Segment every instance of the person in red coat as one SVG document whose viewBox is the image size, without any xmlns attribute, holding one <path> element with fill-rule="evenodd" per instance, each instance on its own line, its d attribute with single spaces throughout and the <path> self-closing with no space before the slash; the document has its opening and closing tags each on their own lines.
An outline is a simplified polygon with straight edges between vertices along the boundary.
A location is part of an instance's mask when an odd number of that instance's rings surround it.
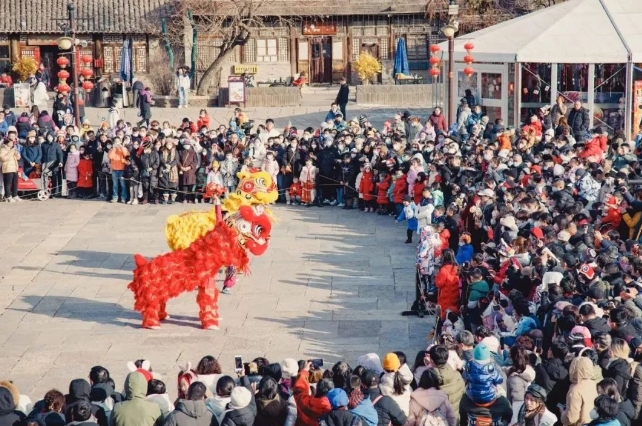
<svg viewBox="0 0 642 426">
<path fill-rule="evenodd" d="M 396 217 L 398 217 L 403 209 L 403 199 L 408 193 L 408 185 L 406 179 L 406 175 L 400 170 L 398 170 L 393 186 L 392 195 L 396 210 Z"/>
<path fill-rule="evenodd" d="M 414 203 L 418 206 L 423 198 L 423 190 L 426 184 L 426 175 L 424 172 L 420 172 L 417 176 L 416 182 L 413 189 L 413 193 Z"/>
<path fill-rule="evenodd" d="M 92 193 L 93 183 L 93 163 L 89 152 L 85 152 L 82 159 L 79 161 L 78 168 L 78 177 L 77 186 L 80 198 L 85 198 L 90 197 Z"/>
<path fill-rule="evenodd" d="M 368 162 L 364 167 L 362 178 L 360 184 L 359 192 L 363 194 L 363 198 L 365 205 L 364 212 L 374 212 L 374 203 L 375 197 L 374 193 L 375 189 L 374 177 L 372 167 Z"/>
<path fill-rule="evenodd" d="M 459 314 L 460 300 L 460 293 L 458 269 L 454 253 L 451 249 L 446 249 L 443 254 L 442 265 L 435 278 L 435 284 L 438 290 L 437 302 L 441 309 L 441 319 L 444 320 L 448 310 Z"/>
<path fill-rule="evenodd" d="M 205 109 L 201 109 L 199 115 L 199 117 L 197 121 L 197 128 L 199 131 L 202 127 L 206 127 L 209 131 L 210 127 L 210 117 Z"/>
<path fill-rule="evenodd" d="M 430 116 L 429 119 L 432 124 L 434 128 L 435 132 L 447 132 L 447 126 L 445 118 L 442 113 L 441 108 L 437 107 Z"/>
<path fill-rule="evenodd" d="M 294 384 L 292 391 L 297 409 L 296 426 L 318 426 L 320 417 L 328 413 L 332 410 L 330 403 L 326 395 L 330 388 L 327 384 L 326 380 L 331 381 L 331 379 L 325 379 L 317 384 L 315 395 L 310 395 L 309 374 L 311 364 L 308 360 L 303 369 L 299 371 L 299 375 Z"/>
<path fill-rule="evenodd" d="M 391 178 L 387 173 L 381 171 L 380 177 L 380 181 L 376 184 L 377 190 L 377 197 L 376 201 L 379 207 L 378 211 L 378 215 L 387 214 L 387 210 L 389 202 L 388 193 L 388 189 L 390 188 Z"/>
</svg>

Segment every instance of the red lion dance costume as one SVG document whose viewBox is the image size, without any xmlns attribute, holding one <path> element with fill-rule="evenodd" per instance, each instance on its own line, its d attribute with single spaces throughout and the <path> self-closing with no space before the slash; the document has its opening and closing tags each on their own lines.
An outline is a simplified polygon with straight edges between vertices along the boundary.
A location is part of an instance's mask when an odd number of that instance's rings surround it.
<svg viewBox="0 0 642 426">
<path fill-rule="evenodd" d="M 218 329 L 219 321 L 217 301 L 219 292 L 215 282 L 215 276 L 222 267 L 247 273 L 249 262 L 248 251 L 254 255 L 262 255 L 266 250 L 271 231 L 271 224 L 268 212 L 262 204 L 274 201 L 278 194 L 269 176 L 265 179 L 265 172 L 238 174 L 243 179 L 236 194 L 231 194 L 225 202 L 228 213 L 223 220 L 220 205 L 210 212 L 196 211 L 170 217 L 165 230 L 169 246 L 174 251 L 157 257 L 150 261 L 139 255 L 135 255 L 136 267 L 133 280 L 127 287 L 134 292 L 135 302 L 134 309 L 142 313 L 144 328 L 158 328 L 162 320 L 167 319 L 166 304 L 169 299 L 198 288 L 199 317 L 204 329 Z M 252 180 L 260 185 L 249 185 Z"/>
</svg>

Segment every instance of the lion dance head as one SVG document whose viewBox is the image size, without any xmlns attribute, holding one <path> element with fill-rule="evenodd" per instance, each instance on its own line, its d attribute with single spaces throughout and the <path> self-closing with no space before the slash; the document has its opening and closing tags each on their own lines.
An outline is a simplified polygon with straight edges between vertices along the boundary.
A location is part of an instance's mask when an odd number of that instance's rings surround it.
<svg viewBox="0 0 642 426">
<path fill-rule="evenodd" d="M 238 232 L 238 237 L 239 243 L 254 255 L 259 256 L 263 254 L 267 249 L 272 227 L 264 206 L 259 205 L 253 206 L 241 206 L 238 211 L 227 216 L 225 220 L 228 226 Z"/>
<path fill-rule="evenodd" d="M 269 204 L 275 202 L 278 197 L 278 192 L 276 184 L 269 173 L 257 169 L 253 169 L 248 172 L 240 172 L 237 174 L 239 181 L 236 191 L 229 194 L 223 205 L 224 210 L 231 212 L 238 211 L 241 206 L 246 205 Z"/>
</svg>

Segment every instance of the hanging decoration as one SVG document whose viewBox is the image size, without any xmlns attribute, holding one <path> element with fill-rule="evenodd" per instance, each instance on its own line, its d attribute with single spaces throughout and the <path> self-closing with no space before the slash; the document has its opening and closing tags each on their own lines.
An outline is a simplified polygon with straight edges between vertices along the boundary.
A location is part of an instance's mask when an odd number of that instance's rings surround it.
<svg viewBox="0 0 642 426">
<path fill-rule="evenodd" d="M 431 67 L 429 73 L 432 77 L 436 79 L 440 74 L 439 63 L 440 65 L 441 59 L 436 55 L 440 52 L 440 47 L 435 44 L 430 45 L 430 52 L 431 56 L 429 60 Z"/>
<path fill-rule="evenodd" d="M 463 71 L 466 76 L 470 78 L 475 72 L 474 68 L 471 66 L 474 61 L 474 57 L 472 56 L 471 52 L 474 48 L 474 44 L 470 42 L 466 42 L 468 43 L 464 44 L 464 49 L 466 50 L 467 54 L 468 55 L 465 55 L 463 59 L 464 61 L 467 65 L 464 69 Z"/>
</svg>

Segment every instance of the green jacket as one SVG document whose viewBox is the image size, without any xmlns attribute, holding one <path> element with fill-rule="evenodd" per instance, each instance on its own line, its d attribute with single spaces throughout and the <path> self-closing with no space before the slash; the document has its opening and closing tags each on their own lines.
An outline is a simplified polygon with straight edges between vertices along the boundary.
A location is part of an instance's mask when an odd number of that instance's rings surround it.
<svg viewBox="0 0 642 426">
<path fill-rule="evenodd" d="M 439 389 L 446 393 L 449 401 L 458 419 L 459 417 L 459 406 L 462 398 L 465 392 L 465 383 L 460 373 L 452 368 L 448 363 L 441 367 L 435 367 L 433 371 L 441 378 L 442 384 Z"/>
<path fill-rule="evenodd" d="M 490 290 L 490 288 L 487 282 L 483 280 L 470 284 L 469 289 L 469 294 L 468 301 L 477 301 L 483 297 L 487 296 Z"/>
<path fill-rule="evenodd" d="M 142 374 L 138 372 L 132 372 L 127 377 L 125 384 L 125 390 L 126 400 L 115 405 L 111 413 L 110 426 L 154 426 L 162 421 L 162 416 L 159 404 L 146 400 L 147 387 L 148 383 Z"/>
</svg>

